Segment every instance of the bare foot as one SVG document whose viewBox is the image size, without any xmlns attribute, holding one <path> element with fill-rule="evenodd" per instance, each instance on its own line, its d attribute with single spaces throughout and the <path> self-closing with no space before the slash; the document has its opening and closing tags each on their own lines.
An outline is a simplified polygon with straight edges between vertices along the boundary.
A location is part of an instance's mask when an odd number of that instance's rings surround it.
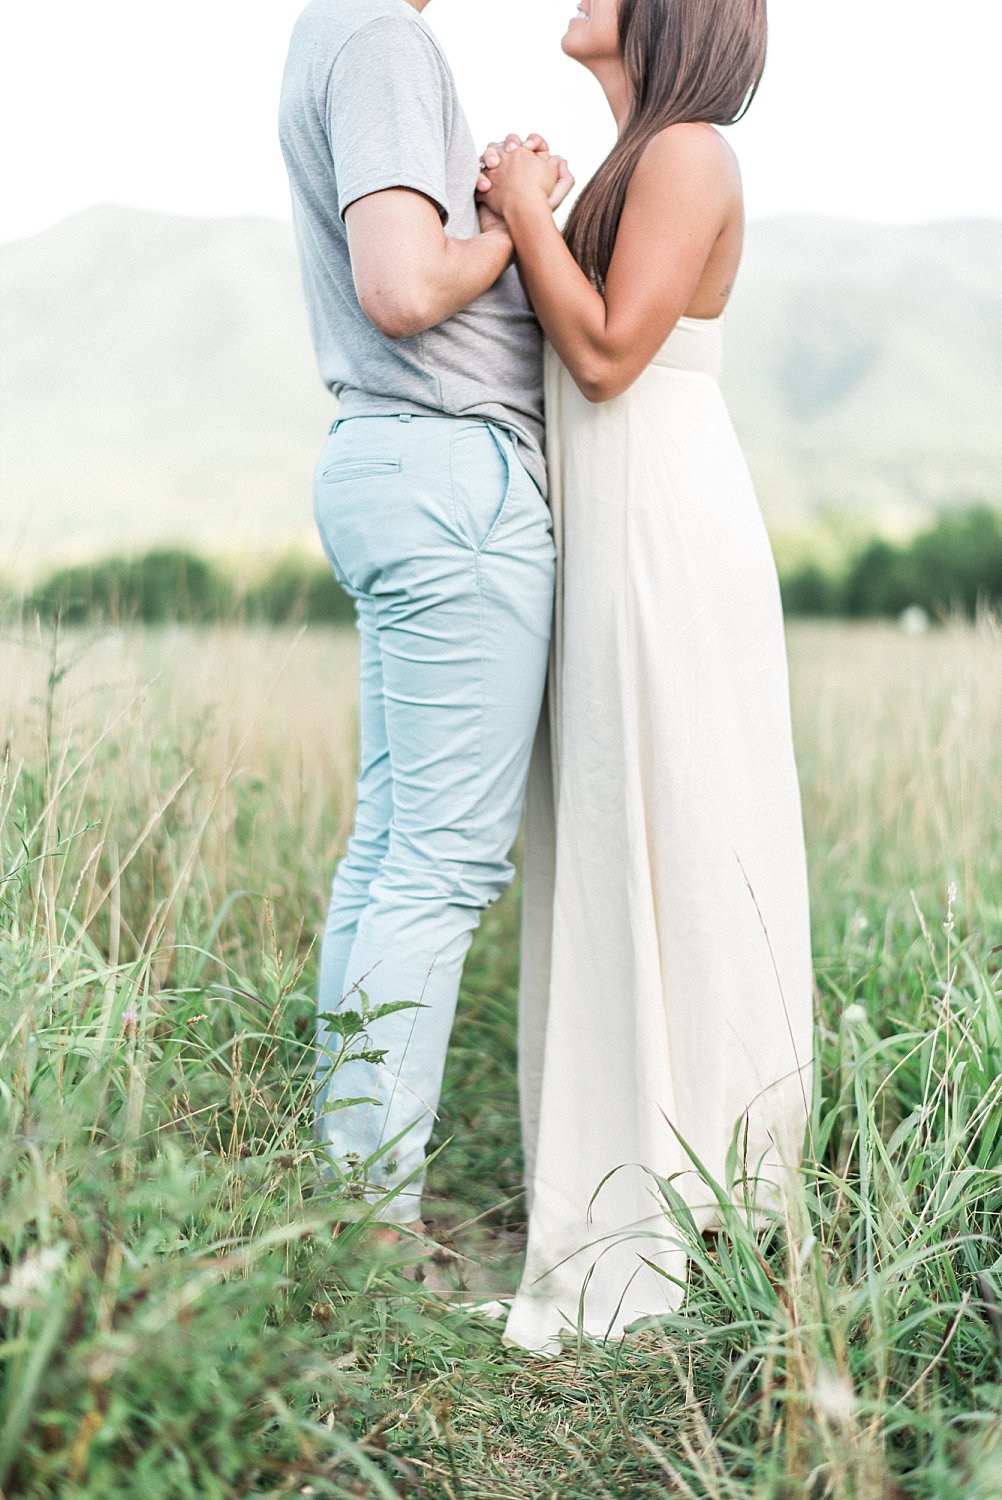
<svg viewBox="0 0 1002 1500">
<path fill-rule="evenodd" d="M 422 1265 L 429 1252 L 426 1227 L 422 1219 L 417 1219 L 406 1223 L 397 1224 L 376 1222 L 368 1227 L 371 1241 L 385 1251 L 399 1250 L 399 1255 L 392 1258 L 396 1268 L 405 1279 L 415 1281 L 422 1279 Z"/>
<path fill-rule="evenodd" d="M 410 1234 L 424 1235 L 426 1231 L 423 1220 L 419 1219 L 401 1225 L 387 1224 L 381 1225 L 372 1230 L 373 1237 L 377 1243 L 390 1246 L 397 1244 Z"/>
<path fill-rule="evenodd" d="M 465 1288 L 463 1272 L 465 1259 L 452 1250 L 432 1239 L 423 1220 L 418 1219 L 406 1224 L 378 1224 L 371 1228 L 371 1235 L 377 1245 L 391 1249 L 400 1246 L 404 1256 L 398 1268 L 405 1278 L 420 1283 L 425 1291 L 432 1295 L 448 1295 Z M 407 1255 L 409 1248 L 414 1253 Z"/>
</svg>

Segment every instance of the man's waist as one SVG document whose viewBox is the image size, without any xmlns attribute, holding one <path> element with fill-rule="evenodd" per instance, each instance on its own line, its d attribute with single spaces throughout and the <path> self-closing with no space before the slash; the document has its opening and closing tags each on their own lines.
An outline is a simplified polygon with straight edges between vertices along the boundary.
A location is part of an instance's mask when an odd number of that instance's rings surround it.
<svg viewBox="0 0 1002 1500">
<path fill-rule="evenodd" d="M 544 428 L 542 418 L 510 408 L 499 402 L 481 403 L 458 411 L 446 410 L 399 397 L 365 391 L 344 385 L 338 393 L 337 420 L 359 417 L 389 416 L 437 419 L 449 422 L 480 420 L 497 425 L 510 433 L 525 465 L 542 492 L 546 494 L 546 476 L 543 443 Z"/>
<path fill-rule="evenodd" d="M 543 427 L 542 414 L 499 399 L 479 401 L 460 408 L 439 406 L 418 401 L 413 398 L 366 390 L 348 385 L 334 387 L 339 406 L 338 415 L 345 417 L 359 415 L 396 415 L 405 414 L 464 419 L 478 417 L 523 431 L 532 436 L 541 438 Z"/>
</svg>

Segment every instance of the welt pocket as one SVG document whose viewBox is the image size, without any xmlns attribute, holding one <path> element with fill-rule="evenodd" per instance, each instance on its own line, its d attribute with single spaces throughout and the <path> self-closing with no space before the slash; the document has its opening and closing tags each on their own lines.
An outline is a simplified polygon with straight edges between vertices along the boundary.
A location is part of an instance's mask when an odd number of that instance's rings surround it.
<svg viewBox="0 0 1002 1500">
<path fill-rule="evenodd" d="M 337 460 L 322 471 L 322 480 L 332 483 L 390 475 L 401 471 L 401 461 L 390 459 L 361 459 L 357 460 Z"/>
</svg>

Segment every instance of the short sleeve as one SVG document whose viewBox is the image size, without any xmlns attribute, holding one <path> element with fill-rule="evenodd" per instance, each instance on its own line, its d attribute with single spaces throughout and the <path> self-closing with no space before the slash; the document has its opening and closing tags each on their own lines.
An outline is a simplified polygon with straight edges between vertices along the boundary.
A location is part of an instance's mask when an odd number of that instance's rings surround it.
<svg viewBox="0 0 1002 1500">
<path fill-rule="evenodd" d="M 327 126 L 338 191 L 338 209 L 342 218 L 349 204 L 366 195 L 395 187 L 415 189 L 434 201 L 444 222 L 449 216 L 446 176 L 446 150 L 450 131 L 452 91 L 446 67 L 433 40 L 417 21 L 389 15 L 370 22 L 354 33 L 336 57 L 327 91 Z"/>
</svg>

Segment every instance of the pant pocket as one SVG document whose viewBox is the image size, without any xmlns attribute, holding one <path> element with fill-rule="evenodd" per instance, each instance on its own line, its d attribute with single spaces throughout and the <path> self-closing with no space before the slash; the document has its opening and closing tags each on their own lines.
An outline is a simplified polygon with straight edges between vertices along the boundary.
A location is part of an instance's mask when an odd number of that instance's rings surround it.
<svg viewBox="0 0 1002 1500">
<path fill-rule="evenodd" d="M 511 491 L 511 460 L 503 445 L 510 440 L 496 434 L 486 422 L 462 423 L 453 435 L 450 446 L 450 478 L 453 519 L 458 535 L 476 552 L 483 551 L 496 536 L 503 523 Z"/>
<path fill-rule="evenodd" d="M 400 460 L 372 458 L 374 459 L 337 460 L 321 471 L 320 481 L 334 484 L 351 480 L 372 478 L 399 473 L 402 469 Z"/>
<path fill-rule="evenodd" d="M 362 580 L 367 574 L 364 536 L 373 507 L 384 508 L 384 502 L 392 506 L 403 471 L 402 457 L 394 456 L 383 419 L 352 419 L 337 423 L 323 448 L 313 475 L 313 513 L 324 552 L 340 585 L 355 598 L 365 589 Z M 397 424 L 393 421 L 391 437 L 397 438 Z"/>
</svg>

